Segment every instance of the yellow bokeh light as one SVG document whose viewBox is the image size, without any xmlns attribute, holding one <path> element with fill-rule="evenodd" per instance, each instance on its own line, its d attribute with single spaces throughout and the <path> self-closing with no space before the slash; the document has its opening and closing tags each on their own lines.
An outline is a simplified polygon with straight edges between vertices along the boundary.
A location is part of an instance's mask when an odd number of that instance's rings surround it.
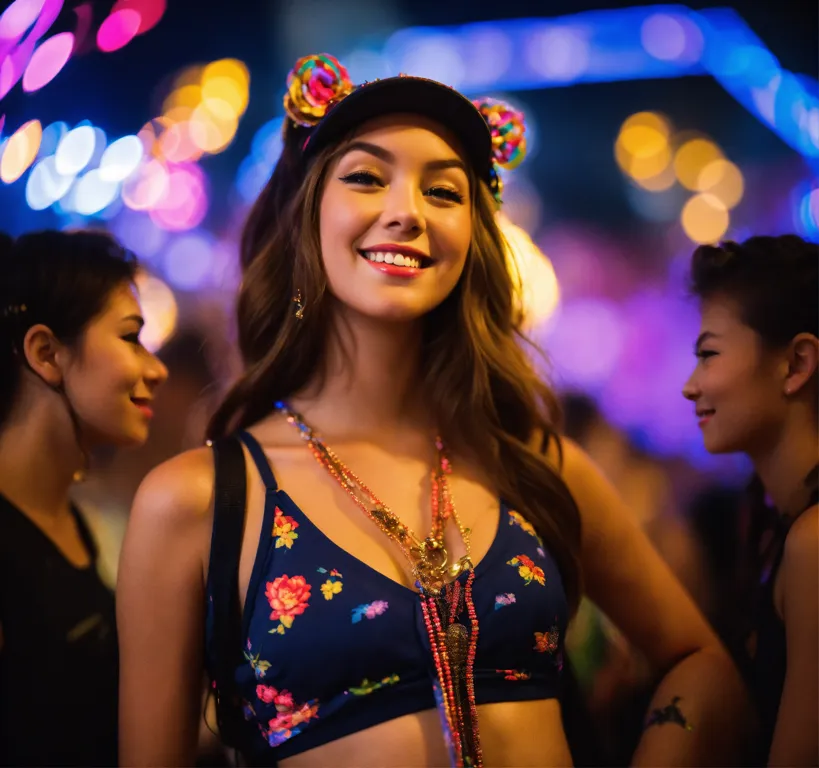
<svg viewBox="0 0 819 768">
<path fill-rule="evenodd" d="M 670 124 L 663 116 L 652 112 L 642 112 L 631 116 L 625 120 L 615 143 L 615 159 L 624 173 L 639 181 L 650 179 L 661 176 L 671 162 L 671 150 L 669 144 Z"/>
<path fill-rule="evenodd" d="M 148 274 L 141 270 L 137 275 L 135 281 L 142 311 L 145 321 L 140 337 L 143 344 L 150 352 L 156 352 L 172 335 L 176 327 L 178 315 L 178 309 L 176 299 L 170 287 L 157 277 Z"/>
<path fill-rule="evenodd" d="M 621 132 L 618 140 L 627 153 L 639 157 L 645 157 L 654 155 L 662 151 L 669 144 L 667 135 L 653 127 L 642 125 L 636 125 L 625 129 Z"/>
<path fill-rule="evenodd" d="M 696 192 L 698 188 L 698 179 L 701 172 L 705 167 L 714 161 L 723 157 L 721 150 L 711 141 L 700 137 L 687 141 L 679 147 L 674 158 L 674 169 L 678 180 L 684 187 Z"/>
<path fill-rule="evenodd" d="M 650 155 L 630 155 L 619 142 L 615 148 L 615 155 L 618 163 L 625 173 L 638 180 L 654 177 L 662 173 L 669 165 L 671 161 L 671 151 L 668 145 L 662 146 L 660 150 Z"/>
<path fill-rule="evenodd" d="M 245 85 L 227 77 L 221 76 L 211 78 L 204 82 L 201 90 L 203 102 L 213 111 L 212 102 L 223 103 L 228 105 L 233 115 L 238 117 L 244 114 L 248 103 L 248 90 Z"/>
<path fill-rule="evenodd" d="M 711 162 L 700 171 L 697 180 L 697 191 L 709 193 L 719 199 L 729 210 L 735 207 L 742 199 L 744 192 L 744 178 L 739 168 L 733 163 L 721 158 Z"/>
<path fill-rule="evenodd" d="M 516 304 L 523 314 L 524 327 L 530 328 L 545 321 L 553 314 L 559 303 L 560 294 L 558 282 L 550 260 L 537 246 L 523 229 L 515 225 L 504 214 L 498 214 L 497 221 L 507 243 L 507 267 L 513 282 Z"/>
<path fill-rule="evenodd" d="M 249 73 L 245 64 L 239 60 L 233 59 L 222 59 L 211 63 L 206 66 L 202 72 L 201 77 L 201 82 L 204 87 L 211 79 L 226 78 L 233 81 L 242 87 L 247 88 L 249 81 Z"/>
<path fill-rule="evenodd" d="M 7 184 L 11 184 L 22 176 L 36 158 L 42 138 L 42 127 L 39 120 L 32 120 L 21 126 L 15 133 L 10 136 L 0 159 L 0 180 Z"/>
<path fill-rule="evenodd" d="M 176 91 L 190 85 L 200 85 L 203 72 L 203 67 L 199 66 L 191 66 L 182 71 L 174 80 L 173 86 Z"/>
<path fill-rule="evenodd" d="M 730 217 L 727 207 L 716 197 L 706 193 L 700 193 L 689 199 L 682 210 L 681 223 L 686 235 L 694 242 L 700 244 L 709 244 L 717 242 L 726 232 L 730 223 Z"/>
<path fill-rule="evenodd" d="M 202 89 L 199 84 L 188 84 L 171 92 L 163 104 L 162 112 L 167 113 L 178 107 L 185 107 L 192 110 L 202 102 Z"/>
<path fill-rule="evenodd" d="M 235 136 L 238 126 L 236 117 L 225 119 L 212 113 L 203 103 L 194 111 L 190 121 L 190 135 L 194 144 L 204 152 L 215 154 L 222 151 L 228 146 Z"/>
<path fill-rule="evenodd" d="M 635 182 L 642 188 L 654 192 L 660 192 L 670 189 L 676 181 L 676 177 L 672 166 L 669 164 L 659 173 L 651 176 L 640 178 L 635 177 Z"/>
<path fill-rule="evenodd" d="M 184 105 L 179 105 L 166 112 L 163 116 L 163 124 L 169 128 L 174 125 L 181 123 L 188 122 L 191 118 L 198 104 L 192 107 Z"/>
<path fill-rule="evenodd" d="M 629 129 L 637 127 L 643 127 L 652 129 L 668 138 L 670 134 L 670 125 L 667 119 L 663 116 L 657 113 L 647 111 L 636 113 L 625 120 L 621 127 L 621 134 Z"/>
</svg>

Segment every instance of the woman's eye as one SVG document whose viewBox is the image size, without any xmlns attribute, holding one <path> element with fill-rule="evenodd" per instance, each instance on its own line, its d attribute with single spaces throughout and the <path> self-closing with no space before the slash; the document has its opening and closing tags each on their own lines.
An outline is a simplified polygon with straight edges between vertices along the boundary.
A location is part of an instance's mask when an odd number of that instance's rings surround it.
<svg viewBox="0 0 819 768">
<path fill-rule="evenodd" d="M 380 185 L 381 183 L 377 176 L 372 173 L 364 171 L 359 171 L 344 176 L 340 179 L 343 183 L 370 186 Z"/>
<path fill-rule="evenodd" d="M 141 346 L 141 342 L 140 340 L 139 333 L 134 333 L 123 336 L 123 340 L 136 345 Z"/>
<path fill-rule="evenodd" d="M 459 191 L 444 187 L 432 187 L 426 193 L 431 196 L 457 203 L 463 203 L 463 196 Z"/>
<path fill-rule="evenodd" d="M 699 350 L 695 353 L 697 358 L 704 360 L 717 354 L 716 352 L 709 350 Z"/>
</svg>

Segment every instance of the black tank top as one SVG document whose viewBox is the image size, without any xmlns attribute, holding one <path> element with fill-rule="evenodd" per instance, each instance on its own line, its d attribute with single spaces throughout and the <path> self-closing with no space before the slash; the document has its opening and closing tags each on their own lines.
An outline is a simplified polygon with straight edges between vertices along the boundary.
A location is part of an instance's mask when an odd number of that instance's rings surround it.
<svg viewBox="0 0 819 768">
<path fill-rule="evenodd" d="M 771 524 L 768 541 L 760 558 L 760 573 L 753 606 L 752 629 L 746 643 L 748 679 L 760 717 L 760 731 L 758 735 L 754 765 L 767 765 L 781 699 L 787 667 L 785 626 L 775 607 L 774 590 L 777 575 L 783 559 L 786 539 L 791 526 L 796 518 L 777 514 Z M 819 490 L 817 486 L 818 464 L 804 481 L 810 493 L 805 510 L 819 503 Z"/>
<path fill-rule="evenodd" d="M 113 594 L 101 581 L 95 568 L 96 548 L 87 527 L 76 510 L 71 508 L 93 563 L 86 569 L 75 568 L 32 521 L 0 494 L 0 621 L 4 641 L 0 651 L 0 765 L 31 766 L 113 766 L 117 764 L 118 655 Z"/>
</svg>

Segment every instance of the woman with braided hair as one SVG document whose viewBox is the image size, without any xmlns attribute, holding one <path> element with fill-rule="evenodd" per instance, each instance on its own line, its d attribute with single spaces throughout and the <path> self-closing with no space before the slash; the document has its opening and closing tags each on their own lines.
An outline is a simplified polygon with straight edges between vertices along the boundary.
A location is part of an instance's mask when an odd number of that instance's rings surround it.
<svg viewBox="0 0 819 768">
<path fill-rule="evenodd" d="M 731 241 L 696 249 L 691 266 L 692 290 L 701 302 L 701 329 L 694 348 L 698 362 L 682 393 L 694 403 L 706 449 L 713 453 L 743 452 L 751 459 L 755 472 L 752 492 L 757 528 L 748 553 L 753 577 L 748 625 L 742 628 L 742 654 L 747 656 L 747 674 L 762 719 L 754 765 L 819 766 L 819 489 L 819 381 L 819 247 L 792 234 L 778 237 L 755 236 L 740 244 Z"/>
<path fill-rule="evenodd" d="M 672 706 L 679 717 L 648 727 L 634 760 L 639 764 L 664 765 L 732 761 L 744 726 L 744 698 L 738 675 L 708 626 L 631 520 L 609 485 L 577 446 L 556 437 L 556 401 L 526 358 L 504 240 L 495 219 L 502 192 L 499 168 L 512 169 L 526 154 L 523 116 L 499 101 L 471 101 L 436 81 L 403 75 L 353 87 L 345 69 L 328 54 L 301 58 L 288 77 L 283 155 L 244 228 L 238 322 L 245 369 L 210 423 L 211 446 L 188 452 L 155 469 L 137 493 L 124 548 L 118 609 L 122 656 L 121 759 L 128 765 L 186 765 L 192 758 L 199 710 L 196 689 L 203 664 L 212 679 L 221 736 L 255 766 L 565 765 L 571 762 L 559 708 L 565 629 L 583 588 L 649 656 L 663 676 L 655 697 L 658 713 Z"/>
<path fill-rule="evenodd" d="M 0 240 L 0 560 L 0 766 L 110 766 L 117 762 L 118 658 L 113 594 L 102 582 L 96 568 L 96 546 L 85 520 L 71 500 L 72 483 L 85 471 L 89 453 L 100 447 L 140 444 L 147 439 L 153 394 L 166 377 L 165 367 L 139 343 L 143 321 L 135 290 L 136 259 L 105 233 L 46 231 Z"/>
</svg>

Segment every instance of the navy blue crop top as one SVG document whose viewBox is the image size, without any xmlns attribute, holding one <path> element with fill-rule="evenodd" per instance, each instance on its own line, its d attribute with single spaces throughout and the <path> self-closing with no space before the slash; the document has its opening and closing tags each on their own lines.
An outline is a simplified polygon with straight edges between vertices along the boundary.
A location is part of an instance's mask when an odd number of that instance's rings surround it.
<svg viewBox="0 0 819 768">
<path fill-rule="evenodd" d="M 250 763 L 275 762 L 403 715 L 436 708 L 433 690 L 435 672 L 418 595 L 349 554 L 320 531 L 277 484 L 261 447 L 248 433 L 240 433 L 266 486 L 263 526 L 242 616 L 243 661 L 232 676 L 249 726 L 239 748 Z M 477 704 L 558 697 L 568 608 L 559 570 L 528 521 L 502 503 L 499 526 L 488 552 L 475 568 L 473 598 L 480 626 L 474 670 Z M 209 588 L 206 646 L 209 657 L 213 654 L 213 596 Z"/>
</svg>

